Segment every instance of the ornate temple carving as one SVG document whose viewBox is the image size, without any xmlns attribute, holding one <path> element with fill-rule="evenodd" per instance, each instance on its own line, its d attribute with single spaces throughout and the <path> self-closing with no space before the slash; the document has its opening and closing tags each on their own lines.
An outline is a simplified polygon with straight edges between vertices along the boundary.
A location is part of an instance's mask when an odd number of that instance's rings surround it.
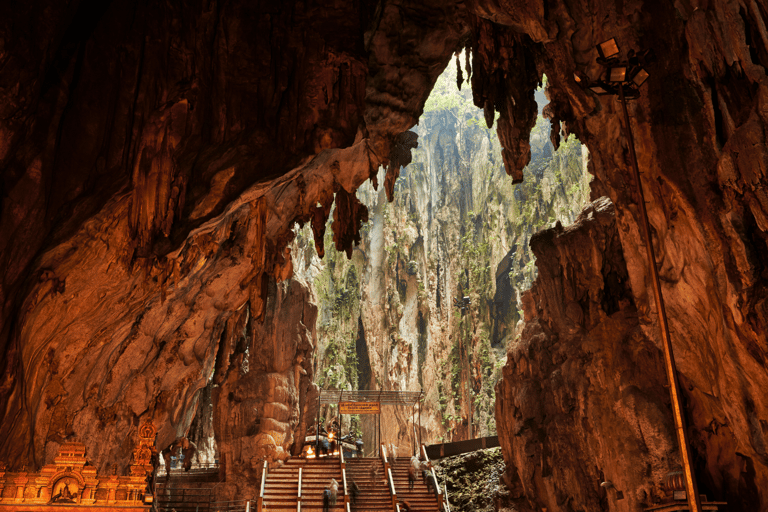
<svg viewBox="0 0 768 512">
<path fill-rule="evenodd" d="M 98 475 L 95 467 L 88 464 L 85 445 L 81 443 L 68 443 L 61 445 L 59 452 L 52 463 L 45 466 L 37 473 L 28 472 L 25 467 L 19 472 L 7 471 L 4 463 L 0 460 L 0 512 L 21 510 L 32 511 L 61 510 L 62 506 L 75 509 L 112 510 L 116 507 L 128 512 L 149 510 L 149 505 L 144 505 L 145 495 L 148 491 L 148 481 L 153 472 L 153 459 L 156 455 L 154 444 L 156 429 L 148 420 L 142 424 L 138 430 L 133 462 L 127 475 L 120 476 L 115 465 L 108 475 Z"/>
</svg>

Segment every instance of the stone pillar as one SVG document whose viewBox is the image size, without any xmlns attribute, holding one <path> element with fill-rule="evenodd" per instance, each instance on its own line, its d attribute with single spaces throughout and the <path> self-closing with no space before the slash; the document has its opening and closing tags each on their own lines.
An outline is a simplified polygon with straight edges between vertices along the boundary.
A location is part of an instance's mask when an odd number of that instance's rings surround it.
<svg viewBox="0 0 768 512">
<path fill-rule="evenodd" d="M 24 493 L 26 485 L 29 480 L 26 472 L 17 475 L 13 480 L 17 487 L 16 497 L 14 501 L 17 503 L 23 502 L 24 498 Z"/>
</svg>

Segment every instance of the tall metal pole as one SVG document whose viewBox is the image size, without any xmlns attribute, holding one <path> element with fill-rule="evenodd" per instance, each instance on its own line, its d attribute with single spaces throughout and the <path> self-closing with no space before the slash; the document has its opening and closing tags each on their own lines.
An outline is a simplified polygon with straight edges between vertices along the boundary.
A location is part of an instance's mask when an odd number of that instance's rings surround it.
<svg viewBox="0 0 768 512">
<path fill-rule="evenodd" d="M 472 339 L 472 326 L 470 325 L 467 334 L 467 342 L 465 347 L 464 357 L 466 358 L 467 366 L 467 402 L 469 405 L 469 438 L 472 439 L 476 438 L 472 434 L 472 414 L 475 410 L 472 406 L 472 365 L 470 348 Z M 472 323 L 472 314 L 469 310 L 469 306 L 467 306 L 467 314 L 469 317 L 468 322 Z"/>
<path fill-rule="evenodd" d="M 318 397 L 318 401 L 317 418 L 315 428 L 316 438 L 315 457 L 319 460 L 319 438 L 320 418 L 320 414 L 321 400 L 322 388 Z"/>
<path fill-rule="evenodd" d="M 381 424 L 381 413 L 382 409 L 381 398 L 381 389 L 380 391 L 378 400 L 379 402 L 378 427 L 377 450 L 378 456 L 381 457 L 381 446 L 382 442 L 381 435 L 382 431 Z"/>
<path fill-rule="evenodd" d="M 415 416 L 415 406 L 412 405 L 412 430 L 411 434 L 412 454 L 416 453 L 415 452 L 416 437 Z"/>
<path fill-rule="evenodd" d="M 703 512 L 696 480 L 693 473 L 690 449 L 685 426 L 685 421 L 680 396 L 681 395 L 666 314 L 656 263 L 655 254 L 652 243 L 651 233 L 634 145 L 632 132 L 623 89 L 623 85 L 619 85 L 619 95 L 623 110 L 628 137 L 628 142 L 635 180 L 639 198 L 639 204 L 641 216 L 641 224 L 646 244 L 647 257 L 652 278 L 652 286 L 656 303 L 661 333 L 665 362 L 665 367 L 669 384 L 674 419 L 678 442 L 682 461 L 687 500 L 691 512 Z"/>
<path fill-rule="evenodd" d="M 422 442 L 422 437 L 421 430 L 422 432 L 421 421 L 421 403 L 422 397 L 421 393 L 420 393 L 418 405 L 419 423 L 419 431 L 418 429 L 419 443 L 418 450 L 420 451 L 421 450 Z"/>
</svg>

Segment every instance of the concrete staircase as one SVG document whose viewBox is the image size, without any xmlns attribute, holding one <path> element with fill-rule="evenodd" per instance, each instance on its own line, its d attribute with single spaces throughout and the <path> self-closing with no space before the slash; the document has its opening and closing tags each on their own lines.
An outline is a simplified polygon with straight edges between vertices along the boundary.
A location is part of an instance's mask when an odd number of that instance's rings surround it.
<svg viewBox="0 0 768 512">
<path fill-rule="evenodd" d="M 159 482 L 156 489 L 156 505 L 158 512 L 170 512 L 174 510 L 177 512 L 209 512 L 212 494 L 212 489 L 209 487 L 183 487 L 178 485 L 172 478 L 170 482 Z"/>
<path fill-rule="evenodd" d="M 213 510 L 210 506 L 212 498 L 212 489 L 220 479 L 218 466 L 201 467 L 193 467 L 192 471 L 173 470 L 169 478 L 164 472 L 156 477 L 155 492 L 156 508 L 158 512 L 170 512 L 174 510 L 178 512 L 208 512 Z"/>
<path fill-rule="evenodd" d="M 385 455 L 380 458 L 353 458 L 344 460 L 336 457 L 328 457 L 307 459 L 298 457 L 289 458 L 279 469 L 267 470 L 263 478 L 256 510 L 271 512 L 300 512 L 304 511 L 319 512 L 323 511 L 323 493 L 333 477 L 340 484 L 336 505 L 330 508 L 331 512 L 381 512 L 385 511 L 400 512 L 400 503 L 408 501 L 412 512 L 440 512 L 443 499 L 430 490 L 419 474 L 413 490 L 409 490 L 408 479 L 409 456 L 390 462 Z M 359 492 L 356 501 L 351 501 L 353 482 L 357 485 Z"/>
<path fill-rule="evenodd" d="M 410 465 L 410 458 L 402 457 L 398 459 L 390 462 L 394 484 L 399 502 L 406 501 L 410 504 L 412 511 L 434 512 L 439 510 L 438 500 L 434 492 L 428 488 L 422 477 L 420 471 L 414 484 L 413 490 L 409 490 L 408 472 Z"/>
<path fill-rule="evenodd" d="M 307 459 L 294 457 L 287 460 L 284 466 L 268 471 L 265 481 L 262 509 L 269 512 L 281 512 L 312 511 L 321 512 L 323 508 L 323 490 L 330 485 L 330 478 L 335 478 L 339 485 L 339 490 L 336 505 L 329 509 L 333 512 L 346 512 L 343 490 L 343 482 L 340 462 L 338 458 L 319 458 Z M 301 494 L 299 494 L 299 482 L 301 482 Z"/>
<path fill-rule="evenodd" d="M 356 483 L 360 490 L 360 494 L 355 502 L 351 504 L 351 511 L 392 511 L 393 507 L 391 495 L 386 478 L 386 474 L 382 460 L 378 458 L 355 458 L 346 460 L 346 471 L 348 492 L 352 493 L 352 482 Z M 372 466 L 378 468 L 378 478 L 374 479 L 371 473 Z"/>
</svg>

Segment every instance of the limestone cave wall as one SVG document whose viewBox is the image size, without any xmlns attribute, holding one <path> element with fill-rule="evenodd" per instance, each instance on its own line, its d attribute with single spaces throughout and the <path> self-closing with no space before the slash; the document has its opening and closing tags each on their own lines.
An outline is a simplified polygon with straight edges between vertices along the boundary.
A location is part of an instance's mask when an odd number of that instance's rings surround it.
<svg viewBox="0 0 768 512">
<path fill-rule="evenodd" d="M 641 238 L 624 130 L 620 127 L 620 105 L 614 100 L 583 96 L 570 74 L 575 68 L 597 77 L 594 52 L 583 41 L 598 42 L 615 35 L 623 48 L 653 48 L 659 57 L 653 76 L 640 98 L 629 107 L 649 209 L 667 309 L 672 320 L 673 344 L 687 403 L 686 410 L 700 484 L 711 497 L 724 498 L 737 510 L 765 510 L 768 505 L 765 439 L 768 429 L 763 392 L 766 383 L 765 352 L 765 203 L 763 199 L 765 146 L 764 113 L 766 55 L 765 6 L 758 2 L 653 2 L 604 5 L 595 10 L 561 1 L 539 12 L 539 17 L 508 19 L 508 25 L 523 29 L 541 44 L 540 64 L 548 73 L 555 117 L 590 147 L 594 197 L 607 193 L 616 206 L 616 221 L 630 286 L 644 335 L 660 346 Z M 581 483 L 560 494 L 544 478 L 547 466 L 542 462 L 539 470 L 509 468 L 509 472 L 525 471 L 525 492 L 536 503 L 548 502 L 554 511 L 596 507 L 583 493 L 599 494 L 596 472 L 577 463 L 568 465 Z M 605 475 L 619 489 L 639 493 L 642 487 L 627 471 L 637 462 L 627 459 L 613 475 Z M 589 430 L 590 416 L 582 412 L 576 422 L 558 423 L 576 437 Z M 611 503 L 614 510 L 632 510 L 633 498 Z M 537 450 L 555 449 L 545 440 L 536 441 Z M 555 316 L 558 310 L 545 302 L 539 306 Z M 505 379 L 503 386 L 516 390 L 515 379 Z M 649 411 L 645 422 L 662 425 Z M 563 291 L 552 290 L 550 302 L 563 295 Z M 506 442 L 513 447 L 517 438 L 509 436 Z M 646 476 L 647 482 L 659 483 L 656 477 Z M 547 373 L 548 364 L 536 368 Z M 561 371 L 552 367 L 551 378 Z M 486 4 L 488 16 L 495 8 Z"/>
<path fill-rule="evenodd" d="M 286 248 L 294 221 L 324 224 L 335 195 L 349 208 L 334 227 L 338 249 L 353 244 L 363 212 L 352 194 L 388 158 L 391 140 L 414 123 L 428 91 L 468 28 L 463 16 L 444 3 L 382 6 L 361 2 L 326 5 L 262 2 L 191 2 L 172 5 L 122 0 L 99 2 L 3 4 L 0 30 L 2 69 L 2 216 L 0 223 L 2 266 L 0 458 L 13 468 L 42 466 L 65 440 L 83 440 L 90 460 L 101 467 L 128 464 L 134 431 L 144 418 L 155 421 L 160 449 L 188 431 L 201 393 L 242 335 L 231 325 L 246 314 L 257 322 L 265 320 L 269 283 L 292 275 Z M 276 352 L 283 338 L 264 334 Z"/>
</svg>

